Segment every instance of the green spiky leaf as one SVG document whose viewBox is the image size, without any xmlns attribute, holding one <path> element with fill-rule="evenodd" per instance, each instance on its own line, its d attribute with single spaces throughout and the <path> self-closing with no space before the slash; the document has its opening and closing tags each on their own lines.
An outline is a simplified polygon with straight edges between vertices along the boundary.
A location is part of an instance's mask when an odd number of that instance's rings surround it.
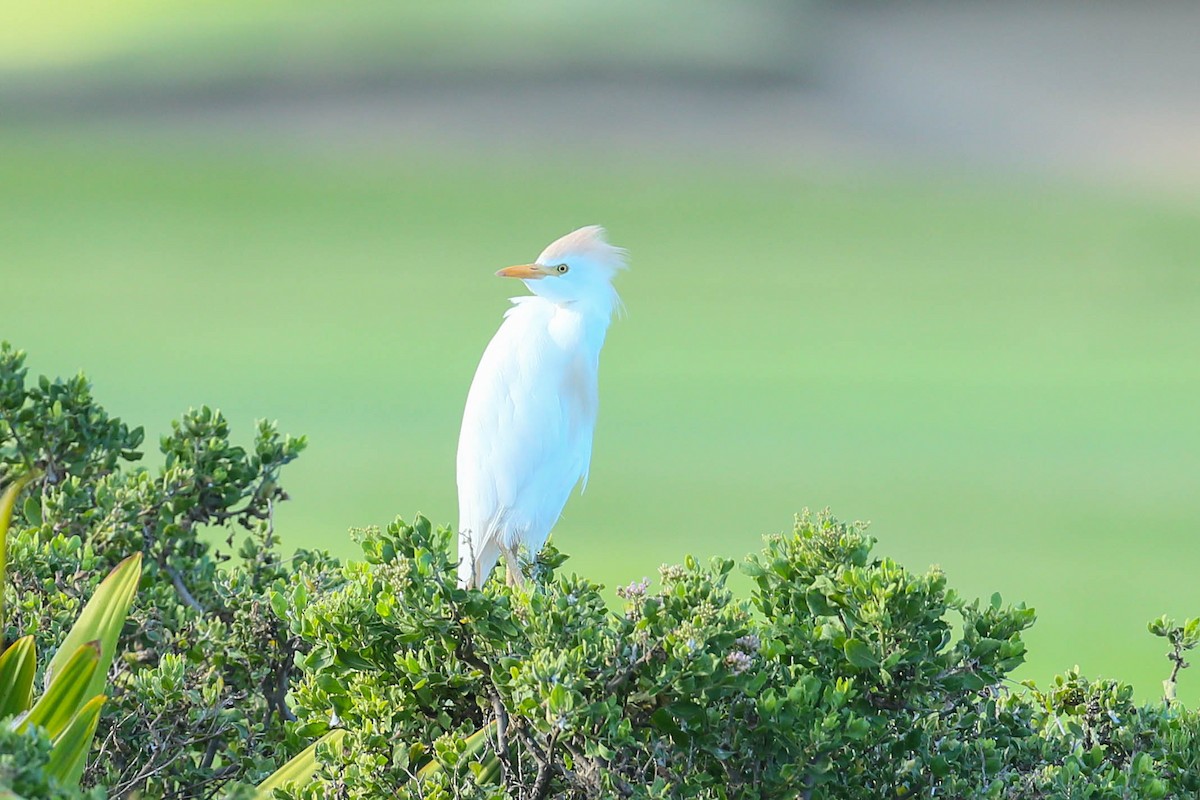
<svg viewBox="0 0 1200 800">
<path fill-rule="evenodd" d="M 12 512 L 17 498 L 23 489 L 38 476 L 38 472 L 34 471 L 20 477 L 11 483 L 0 497 L 0 646 L 4 645 L 2 639 L 5 628 L 5 614 L 3 588 L 7 582 L 7 534 L 11 519 Z"/>
<path fill-rule="evenodd" d="M 29 635 L 17 640 L 0 655 L 0 719 L 20 714 L 29 709 L 32 702 L 32 696 L 36 666 L 36 655 L 33 636 Z"/>
<path fill-rule="evenodd" d="M 65 785 L 76 786 L 81 778 L 103 705 L 108 698 L 104 695 L 97 695 L 87 702 L 71 720 L 67 726 L 54 741 L 50 757 L 46 767 L 47 774 Z"/>
<path fill-rule="evenodd" d="M 275 788 L 282 788 L 290 784 L 302 783 L 310 780 L 318 767 L 316 758 L 318 745 L 328 744 L 331 749 L 339 749 L 341 741 L 347 732 L 343 729 L 338 729 L 329 732 L 287 762 L 256 787 L 255 800 L 271 800 Z"/>
<path fill-rule="evenodd" d="M 93 641 L 78 646 L 56 675 L 45 692 L 33 705 L 26 716 L 20 719 L 19 725 L 35 725 L 45 728 L 51 738 L 57 737 L 86 702 L 93 696 L 88 691 L 100 660 L 100 645 Z"/>
<path fill-rule="evenodd" d="M 140 580 L 142 554 L 138 553 L 119 563 L 98 587 L 77 620 L 48 664 L 45 681 L 48 688 L 71 655 L 84 643 L 96 641 L 99 646 L 99 662 L 84 697 L 90 697 L 103 693 L 107 674 L 115 653 L 117 641 L 126 619 Z"/>
</svg>

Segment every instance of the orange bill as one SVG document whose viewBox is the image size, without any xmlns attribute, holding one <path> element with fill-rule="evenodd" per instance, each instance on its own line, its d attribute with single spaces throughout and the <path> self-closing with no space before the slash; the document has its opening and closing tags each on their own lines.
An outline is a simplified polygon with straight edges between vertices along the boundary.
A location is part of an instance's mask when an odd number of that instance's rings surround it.
<svg viewBox="0 0 1200 800">
<path fill-rule="evenodd" d="M 496 274 L 496 276 L 523 279 L 540 279 L 545 277 L 549 274 L 546 268 L 537 264 L 528 264 L 512 266 L 499 270 Z"/>
</svg>

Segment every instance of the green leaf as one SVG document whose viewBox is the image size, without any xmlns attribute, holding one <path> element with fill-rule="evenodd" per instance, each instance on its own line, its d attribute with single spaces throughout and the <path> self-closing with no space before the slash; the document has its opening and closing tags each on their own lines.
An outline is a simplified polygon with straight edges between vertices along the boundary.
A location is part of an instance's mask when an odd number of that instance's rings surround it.
<svg viewBox="0 0 1200 800">
<path fill-rule="evenodd" d="M 759 578 L 765 576 L 767 573 L 760 563 L 755 560 L 748 560 L 741 565 L 741 571 L 745 574 L 752 578 Z"/>
<path fill-rule="evenodd" d="M 4 588 L 7 584 L 7 534 L 15 501 L 22 490 L 41 473 L 33 471 L 16 479 L 8 486 L 0 497 L 0 638 L 5 628 Z M 0 639 L 0 645 L 4 644 Z"/>
<path fill-rule="evenodd" d="M 29 635 L 19 639 L 0 655 L 0 719 L 22 713 L 31 706 L 36 663 L 36 655 L 33 636 Z"/>
<path fill-rule="evenodd" d="M 853 639 L 848 639 L 845 643 L 843 647 L 844 652 L 848 661 L 854 666 L 862 668 L 873 668 L 879 666 L 879 662 L 868 645 L 861 640 Z"/>
<path fill-rule="evenodd" d="M 979 640 L 971 649 L 972 655 L 978 659 L 982 659 L 990 655 L 1000 649 L 1002 642 L 996 639 L 984 637 Z"/>
<path fill-rule="evenodd" d="M 678 742 L 687 740 L 687 736 L 677 722 L 672 714 L 663 706 L 652 713 L 650 719 L 655 727 L 671 736 L 673 740 Z"/>
<path fill-rule="evenodd" d="M 426 780 L 444 769 L 441 761 L 434 757 L 423 765 L 417 772 L 417 778 L 420 780 Z"/>
<path fill-rule="evenodd" d="M 284 597 L 281 592 L 275 591 L 269 592 L 269 603 L 272 610 L 279 619 L 286 620 L 288 608 L 287 601 Z"/>
<path fill-rule="evenodd" d="M 561 684 L 557 684 L 552 687 L 547 701 L 548 712 L 552 715 L 562 714 L 570 710 L 569 705 L 569 695 L 567 689 Z"/>
<path fill-rule="evenodd" d="M 866 719 L 860 717 L 852 719 L 845 724 L 844 730 L 846 737 L 852 740 L 861 739 L 869 733 L 871 727 L 870 722 Z"/>
<path fill-rule="evenodd" d="M 974 672 L 966 672 L 961 675 L 960 687 L 968 691 L 979 691 L 985 687 L 987 683 L 981 676 Z"/>
<path fill-rule="evenodd" d="M 370 670 L 375 667 L 371 662 L 361 657 L 357 652 L 350 650 L 339 650 L 336 653 L 336 662 L 356 670 Z"/>
<path fill-rule="evenodd" d="M 695 702 L 685 700 L 681 700 L 666 706 L 667 710 L 676 718 L 690 726 L 701 725 L 706 719 L 706 714 L 704 708 Z"/>
<path fill-rule="evenodd" d="M 89 697 L 103 693 L 108 671 L 114 657 L 118 638 L 123 627 L 140 580 L 142 556 L 140 552 L 119 563 L 98 587 L 47 666 L 45 682 L 48 688 L 66 660 L 83 644 L 94 641 L 98 643 L 100 660 L 85 696 Z"/>
<path fill-rule="evenodd" d="M 494 754 L 483 761 L 483 767 L 476 777 L 476 782 L 480 785 L 497 785 L 499 781 L 501 767 L 501 763 L 498 756 Z"/>
<path fill-rule="evenodd" d="M 318 746 L 324 743 L 336 751 L 340 751 L 341 742 L 346 734 L 346 729 L 336 729 L 326 734 L 278 769 L 256 787 L 254 800 L 271 800 L 275 789 L 284 787 L 290 784 L 309 782 L 317 770 L 318 764 L 316 758 Z"/>
<path fill-rule="evenodd" d="M 96 695 L 83 706 L 53 743 L 53 748 L 45 769 L 48 776 L 56 778 L 64 785 L 76 786 L 81 778 L 103 705 L 108 698 L 104 695 Z"/>
<path fill-rule="evenodd" d="M 483 751 L 488 742 L 490 736 L 494 735 L 496 728 L 496 721 L 492 722 L 478 730 L 465 740 L 464 758 L 474 758 Z"/>
<path fill-rule="evenodd" d="M 93 641 L 78 646 L 51 682 L 44 694 L 34 704 L 25 717 L 20 719 L 19 726 L 36 725 L 45 728 L 51 738 L 57 737 L 91 696 L 88 691 L 100 660 L 100 645 Z"/>
<path fill-rule="evenodd" d="M 42 524 L 42 512 L 41 503 L 37 497 L 31 495 L 24 500 L 23 507 L 23 514 L 30 525 L 39 526 Z"/>
<path fill-rule="evenodd" d="M 464 740 L 463 752 L 454 754 L 453 763 L 474 762 L 484 752 L 489 740 L 496 730 L 496 724 L 494 721 L 477 730 Z M 478 784 L 492 783 L 499 770 L 499 764 L 495 753 L 482 761 L 482 768 L 475 777 Z M 433 758 L 424 764 L 417 772 L 418 779 L 426 780 L 444 769 L 443 763 L 437 758 Z M 443 753 L 442 757 L 448 757 L 450 753 Z"/>
<path fill-rule="evenodd" d="M 805 596 L 805 600 L 810 612 L 815 616 L 830 616 L 836 613 L 836 609 L 829 603 L 825 594 L 814 587 L 806 592 Z"/>
</svg>

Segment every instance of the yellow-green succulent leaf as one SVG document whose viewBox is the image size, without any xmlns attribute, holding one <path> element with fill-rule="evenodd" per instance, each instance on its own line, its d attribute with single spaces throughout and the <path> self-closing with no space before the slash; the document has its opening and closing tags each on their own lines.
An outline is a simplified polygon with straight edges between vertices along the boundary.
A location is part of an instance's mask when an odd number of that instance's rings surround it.
<svg viewBox="0 0 1200 800">
<path fill-rule="evenodd" d="M 433 758 L 418 769 L 416 775 L 419 780 L 425 780 L 444 770 L 443 764 L 435 758 Z"/>
<path fill-rule="evenodd" d="M 103 704 L 108 698 L 104 695 L 98 695 L 87 702 L 72 719 L 65 729 L 54 739 L 50 756 L 45 769 L 48 776 L 56 778 L 62 785 L 77 786 L 84 770 Z"/>
<path fill-rule="evenodd" d="M 317 769 L 317 747 L 324 743 L 336 752 L 340 752 L 342 740 L 346 733 L 345 729 L 336 729 L 329 732 L 283 765 L 256 787 L 255 800 L 271 800 L 275 788 L 282 788 L 290 784 L 302 783 L 311 780 Z"/>
<path fill-rule="evenodd" d="M 36 725 L 44 728 L 52 739 L 57 737 L 86 702 L 95 695 L 88 692 L 100 660 L 100 645 L 93 641 L 81 645 L 74 651 L 42 695 L 33 705 L 26 716 L 19 719 L 19 726 Z"/>
<path fill-rule="evenodd" d="M 0 655 L 0 719 L 20 714 L 28 710 L 31 704 L 36 666 L 36 655 L 33 636 L 29 635 L 17 640 Z"/>
<path fill-rule="evenodd" d="M 476 779 L 477 784 L 482 785 L 493 785 L 499 782 L 501 763 L 498 755 L 492 754 L 483 763 L 483 768 Z"/>
<path fill-rule="evenodd" d="M 459 763 L 465 763 L 474 759 L 484 752 L 490 737 L 495 735 L 496 723 L 492 721 L 467 737 L 464 743 L 464 749 L 459 759 Z M 444 765 L 435 758 L 423 765 L 417 772 L 417 779 L 426 779 L 444 770 Z M 488 760 L 484 759 L 485 766 Z M 494 754 L 490 757 L 495 758 Z"/>
<path fill-rule="evenodd" d="M 19 477 L 9 484 L 0 498 L 0 533 L 6 534 L 10 522 L 13 509 L 17 498 L 27 485 L 39 476 L 39 472 L 35 470 Z"/>
<path fill-rule="evenodd" d="M 23 489 L 41 473 L 35 470 L 14 480 L 0 496 L 0 638 L 5 630 L 5 615 L 3 589 L 7 582 L 7 534 L 15 501 Z M 0 641 L 0 647 L 4 643 Z"/>
<path fill-rule="evenodd" d="M 463 759 L 474 759 L 487 745 L 489 736 L 494 736 L 496 724 L 494 720 L 475 732 L 465 740 L 465 749 L 463 755 Z"/>
<path fill-rule="evenodd" d="M 119 563 L 98 587 L 47 666 L 45 681 L 47 689 L 73 653 L 84 643 L 95 641 L 99 643 L 100 661 L 85 695 L 91 697 L 104 692 L 107 674 L 113 660 L 119 635 L 123 627 L 140 580 L 142 555 L 138 552 Z"/>
</svg>

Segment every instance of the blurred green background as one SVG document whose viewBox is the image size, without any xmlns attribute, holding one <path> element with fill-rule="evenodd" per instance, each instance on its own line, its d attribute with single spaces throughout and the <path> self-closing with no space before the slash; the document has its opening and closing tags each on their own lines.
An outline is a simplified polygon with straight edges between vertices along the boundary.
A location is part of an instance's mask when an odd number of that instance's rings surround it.
<svg viewBox="0 0 1200 800">
<path fill-rule="evenodd" d="M 580 224 L 603 223 L 632 260 L 619 286 L 630 313 L 614 325 L 602 360 L 602 410 L 588 492 L 571 500 L 554 537 L 574 568 L 615 587 L 693 554 L 741 557 L 806 505 L 873 522 L 880 551 L 917 570 L 939 563 L 960 593 L 1023 601 L 1039 609 L 1024 676 L 1040 680 L 1078 663 L 1088 675 L 1127 678 L 1149 699 L 1168 672 L 1163 643 L 1144 632 L 1150 617 L 1200 615 L 1200 427 L 1195 406 L 1200 389 L 1200 156 L 1184 145 L 1200 126 L 1196 90 L 1154 77 L 1178 72 L 1177 49 L 1153 47 L 1115 80 L 1097 34 L 1186 30 L 1196 12 L 1180 7 L 1042 9 L 932 4 L 660 3 L 386 4 L 113 2 L 102 8 L 73 0 L 49 4 L 0 3 L 0 260 L 5 290 L 2 336 L 29 351 L 32 370 L 54 375 L 86 370 L 110 410 L 156 434 L 189 405 L 218 405 L 249 441 L 252 419 L 267 415 L 312 444 L 284 481 L 294 498 L 278 514 L 285 543 L 355 554 L 346 530 L 421 511 L 440 524 L 455 522 L 454 454 L 461 407 L 479 355 L 519 285 L 491 276 Z M 1184 673 L 1180 693 L 1194 703 L 1200 683 Z"/>
</svg>

